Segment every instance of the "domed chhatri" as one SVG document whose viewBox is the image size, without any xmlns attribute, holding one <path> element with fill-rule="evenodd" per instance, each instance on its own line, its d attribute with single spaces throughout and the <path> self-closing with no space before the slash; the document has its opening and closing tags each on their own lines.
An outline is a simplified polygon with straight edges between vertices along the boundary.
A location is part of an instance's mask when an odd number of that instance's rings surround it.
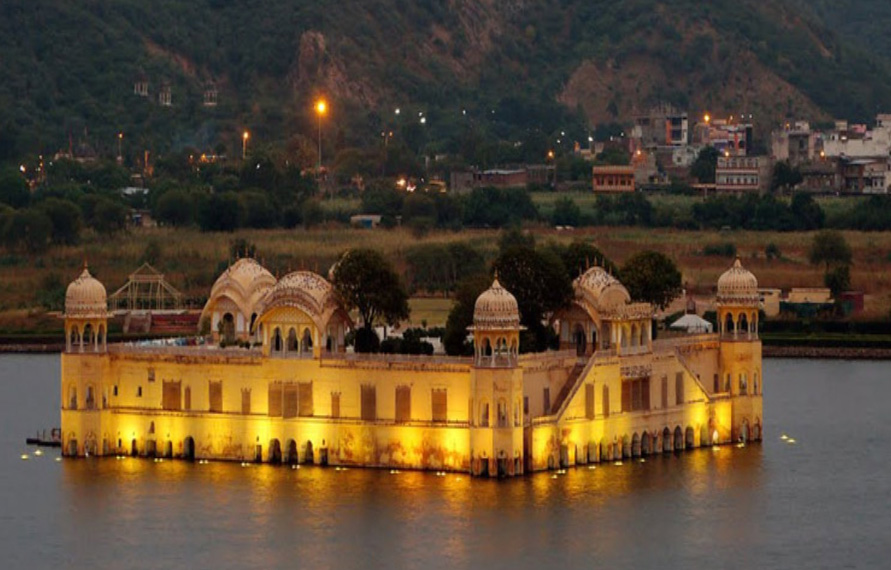
<svg viewBox="0 0 891 570">
<path fill-rule="evenodd" d="M 85 264 L 83 271 L 67 288 L 64 313 L 66 341 L 66 352 L 90 352 L 94 353 L 105 352 L 107 344 L 107 320 L 109 316 L 107 305 L 107 294 L 104 285 L 90 274 Z"/>
<path fill-rule="evenodd" d="M 502 287 L 496 276 L 491 286 L 477 298 L 474 309 L 473 330 L 493 330 L 520 329 L 520 317 L 517 300 L 509 291 Z"/>
<path fill-rule="evenodd" d="M 107 293 L 105 287 L 89 273 L 88 268 L 85 266 L 81 274 L 67 287 L 65 305 L 65 316 L 69 318 L 107 318 Z"/>
<path fill-rule="evenodd" d="M 744 305 L 757 305 L 759 301 L 757 277 L 742 266 L 741 260 L 737 257 L 733 265 L 719 277 L 717 285 L 717 302 L 721 304 Z"/>
</svg>

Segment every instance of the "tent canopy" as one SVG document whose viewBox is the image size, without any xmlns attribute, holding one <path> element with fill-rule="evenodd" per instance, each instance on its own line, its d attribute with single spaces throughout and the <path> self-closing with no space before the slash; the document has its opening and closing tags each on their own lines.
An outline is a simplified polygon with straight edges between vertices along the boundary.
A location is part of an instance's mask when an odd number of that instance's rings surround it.
<svg viewBox="0 0 891 570">
<path fill-rule="evenodd" d="M 689 333 L 710 333 L 713 331 L 713 327 L 711 323 L 695 314 L 686 314 L 670 325 L 670 328 L 676 330 L 683 330 Z"/>
</svg>

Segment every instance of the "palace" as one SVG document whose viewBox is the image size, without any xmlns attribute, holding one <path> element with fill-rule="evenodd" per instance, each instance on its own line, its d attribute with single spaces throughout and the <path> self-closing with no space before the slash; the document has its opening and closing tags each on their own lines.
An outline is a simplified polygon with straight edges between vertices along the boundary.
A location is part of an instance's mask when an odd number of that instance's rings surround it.
<svg viewBox="0 0 891 570">
<path fill-rule="evenodd" d="M 575 280 L 573 305 L 553 316 L 552 324 L 560 336 L 561 350 L 530 354 L 519 354 L 520 315 L 515 297 L 496 281 L 477 299 L 471 331 L 475 348 L 473 357 L 355 354 L 346 350 L 345 337 L 354 322 L 338 301 L 330 281 L 311 271 L 297 271 L 278 279 L 253 259 L 239 259 L 216 280 L 202 316 L 212 331 L 203 343 L 185 346 L 160 346 L 143 343 L 106 344 L 108 313 L 105 287 L 85 270 L 67 289 L 65 312 L 66 351 L 61 356 L 61 419 L 64 455 L 116 455 L 458 471 L 478 476 L 514 476 L 529 472 L 762 438 L 761 344 L 758 335 L 758 280 L 737 261 L 717 281 L 719 332 L 654 339 L 652 305 L 632 302 L 626 288 L 603 268 L 593 267 Z"/>
</svg>

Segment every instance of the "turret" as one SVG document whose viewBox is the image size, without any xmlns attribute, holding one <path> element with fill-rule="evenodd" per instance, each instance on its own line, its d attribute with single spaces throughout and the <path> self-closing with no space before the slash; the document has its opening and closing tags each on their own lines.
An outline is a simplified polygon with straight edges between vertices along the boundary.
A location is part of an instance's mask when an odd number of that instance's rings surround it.
<svg viewBox="0 0 891 570">
<path fill-rule="evenodd" d="M 517 299 L 499 284 L 497 275 L 491 287 L 480 295 L 475 304 L 472 330 L 474 343 L 474 367 L 471 374 L 471 474 L 477 476 L 512 476 L 523 472 L 523 374 L 518 365 L 519 334 L 522 329 Z"/>
<path fill-rule="evenodd" d="M 107 349 L 107 323 L 108 317 L 106 288 L 100 282 L 91 275 L 85 263 L 83 271 L 67 288 L 64 314 L 66 342 L 66 353 L 104 353 Z"/>
<path fill-rule="evenodd" d="M 732 266 L 719 277 L 717 288 L 717 311 L 720 339 L 719 379 L 715 387 L 717 393 L 730 397 L 732 404 L 731 437 L 735 442 L 761 438 L 761 389 L 761 343 L 758 336 L 759 300 L 757 278 L 742 266 L 741 260 L 737 258 Z"/>
<path fill-rule="evenodd" d="M 473 331 L 474 353 L 474 366 L 479 367 L 516 367 L 519 346 L 520 318 L 517 299 L 500 285 L 497 275 L 491 287 L 480 295 L 475 303 L 473 325 L 469 330 Z"/>
</svg>

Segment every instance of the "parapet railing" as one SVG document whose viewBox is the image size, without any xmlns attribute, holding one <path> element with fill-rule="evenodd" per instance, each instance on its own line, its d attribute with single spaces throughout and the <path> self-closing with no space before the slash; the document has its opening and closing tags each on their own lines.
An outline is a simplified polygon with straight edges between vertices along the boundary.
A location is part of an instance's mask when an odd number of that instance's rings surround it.
<svg viewBox="0 0 891 570">
<path fill-rule="evenodd" d="M 145 345 L 129 343 L 108 345 L 107 349 L 109 354 L 124 355 L 147 355 L 170 356 L 209 356 L 254 358 L 262 356 L 262 350 L 258 347 L 249 349 L 237 347 L 220 348 L 214 345 Z"/>
<path fill-rule="evenodd" d="M 717 333 L 703 333 L 701 334 L 688 335 L 663 339 L 657 339 L 653 341 L 653 347 L 654 351 L 661 349 L 669 349 L 680 348 L 708 342 L 716 342 L 720 340 L 720 335 Z"/>
</svg>

